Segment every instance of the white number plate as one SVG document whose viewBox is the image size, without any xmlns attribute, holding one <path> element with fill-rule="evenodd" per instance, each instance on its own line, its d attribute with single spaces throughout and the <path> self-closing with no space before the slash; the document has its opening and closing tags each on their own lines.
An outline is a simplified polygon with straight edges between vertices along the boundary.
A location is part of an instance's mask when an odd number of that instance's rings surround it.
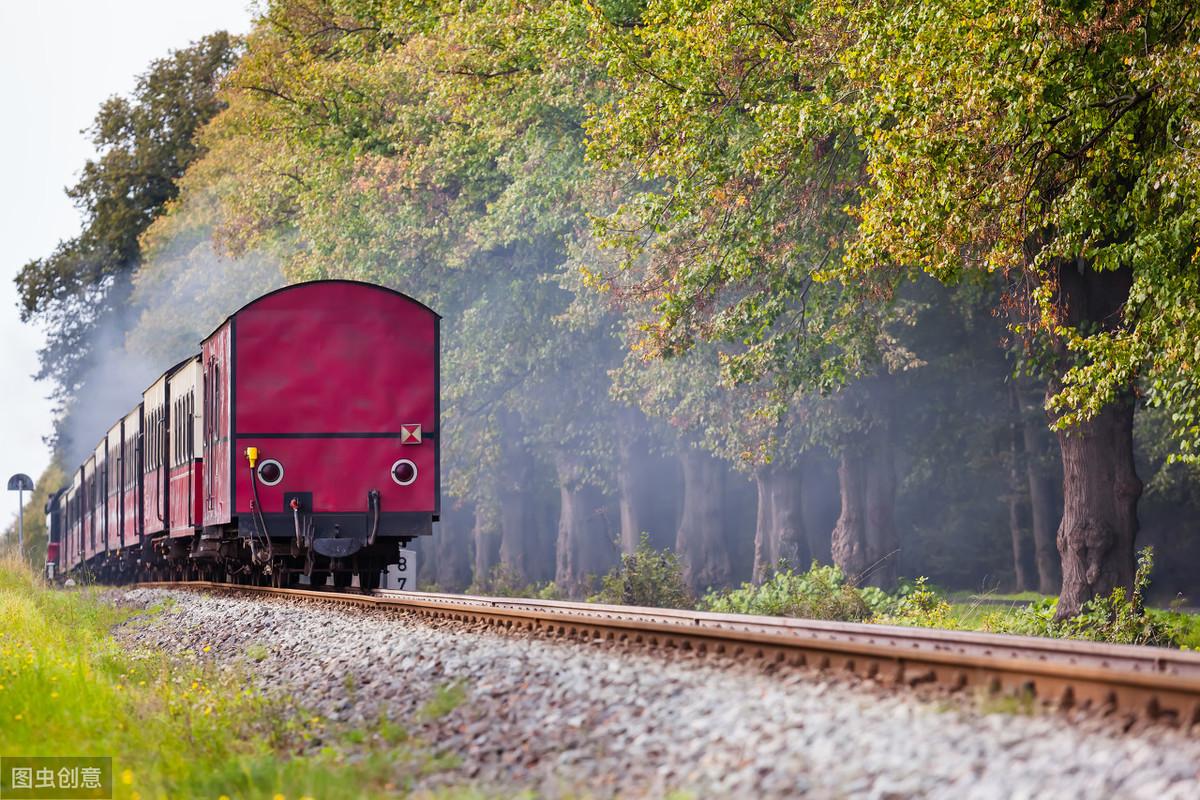
<svg viewBox="0 0 1200 800">
<path fill-rule="evenodd" d="M 383 588 L 406 591 L 415 591 L 417 586 L 417 556 L 415 550 L 407 549 L 400 549 L 399 554 L 399 563 L 389 566 L 386 575 L 386 583 Z"/>
</svg>

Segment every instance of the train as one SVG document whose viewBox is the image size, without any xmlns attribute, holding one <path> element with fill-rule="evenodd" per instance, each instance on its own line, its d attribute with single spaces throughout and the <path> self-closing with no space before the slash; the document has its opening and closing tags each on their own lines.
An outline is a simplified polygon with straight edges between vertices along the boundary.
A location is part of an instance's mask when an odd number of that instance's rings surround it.
<svg viewBox="0 0 1200 800">
<path fill-rule="evenodd" d="M 414 539 L 431 535 L 440 513 L 440 316 L 422 302 L 383 286 L 350 280 L 320 280 L 288 285 L 249 302 L 229 316 L 200 342 L 198 352 L 171 366 L 142 391 L 140 402 L 112 424 L 88 457 L 46 504 L 48 574 L 57 580 L 106 582 L 207 580 L 284 587 L 295 585 L 377 588 L 388 568 L 402 563 Z"/>
</svg>

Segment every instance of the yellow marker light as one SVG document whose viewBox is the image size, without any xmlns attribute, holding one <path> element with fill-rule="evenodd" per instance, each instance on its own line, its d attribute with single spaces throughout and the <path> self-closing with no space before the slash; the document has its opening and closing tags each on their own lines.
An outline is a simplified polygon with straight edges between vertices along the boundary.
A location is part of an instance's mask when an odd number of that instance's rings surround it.
<svg viewBox="0 0 1200 800">
<path fill-rule="evenodd" d="M 255 467 L 258 459 L 258 447 L 247 447 L 245 450 L 245 455 L 251 468 Z"/>
</svg>

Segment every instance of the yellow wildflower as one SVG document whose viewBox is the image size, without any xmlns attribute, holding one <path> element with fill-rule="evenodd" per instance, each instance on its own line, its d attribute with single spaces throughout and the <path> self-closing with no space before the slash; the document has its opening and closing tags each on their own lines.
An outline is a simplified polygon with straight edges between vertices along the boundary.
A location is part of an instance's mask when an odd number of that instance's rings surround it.
<svg viewBox="0 0 1200 800">
<path fill-rule="evenodd" d="M 131 769 L 125 769 L 121 774 L 121 780 L 123 784 L 127 785 L 131 785 L 133 782 L 134 775 Z"/>
</svg>

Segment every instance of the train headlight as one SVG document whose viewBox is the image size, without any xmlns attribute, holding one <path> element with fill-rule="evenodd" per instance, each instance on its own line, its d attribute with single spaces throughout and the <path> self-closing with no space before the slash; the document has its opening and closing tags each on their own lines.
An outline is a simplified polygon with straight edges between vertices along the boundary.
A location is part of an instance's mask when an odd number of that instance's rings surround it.
<svg viewBox="0 0 1200 800">
<path fill-rule="evenodd" d="M 407 486 L 411 484 L 416 480 L 418 472 L 416 465 L 410 459 L 399 459 L 392 465 L 390 473 L 394 482 L 402 486 Z"/>
<path fill-rule="evenodd" d="M 273 486 L 280 483 L 284 475 L 284 470 L 281 464 L 277 460 L 271 459 L 265 459 L 257 466 L 257 473 L 259 481 L 264 485 L 269 486 Z"/>
</svg>

